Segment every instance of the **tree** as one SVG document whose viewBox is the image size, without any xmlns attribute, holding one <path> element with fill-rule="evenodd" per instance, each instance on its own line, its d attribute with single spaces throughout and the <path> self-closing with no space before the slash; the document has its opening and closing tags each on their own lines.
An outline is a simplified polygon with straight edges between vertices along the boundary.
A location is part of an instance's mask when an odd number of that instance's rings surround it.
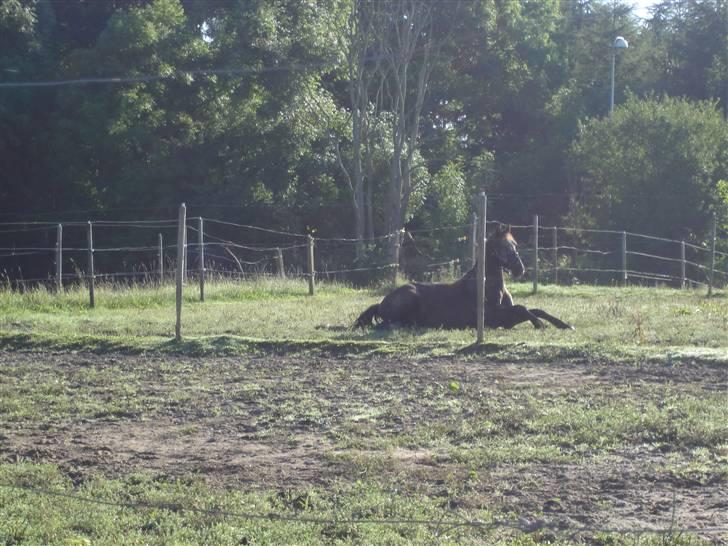
<svg viewBox="0 0 728 546">
<path fill-rule="evenodd" d="M 367 231 L 373 235 L 375 182 L 373 178 L 375 149 L 384 144 L 376 139 L 383 134 L 390 140 L 384 147 L 388 154 L 388 170 L 382 200 L 383 232 L 390 235 L 399 232 L 411 213 L 414 196 L 423 189 L 420 181 L 428 179 L 416 170 L 427 173 L 425 163 L 416 164 L 420 143 L 420 130 L 430 78 L 443 37 L 447 32 L 437 28 L 438 12 L 444 8 L 437 2 L 426 0 L 405 0 L 398 2 L 356 0 L 352 3 L 346 35 L 347 50 L 348 102 L 351 124 L 351 147 L 349 166 L 343 160 L 344 155 L 338 147 L 341 167 L 352 195 L 356 236 L 360 241 Z M 390 262 L 398 260 L 396 238 L 391 237 L 389 246 Z"/>
<path fill-rule="evenodd" d="M 675 96 L 685 96 L 697 100 L 718 99 L 727 117 L 728 115 L 728 1 L 724 0 L 665 0 L 654 6 L 652 18 L 647 22 L 647 28 L 659 48 L 661 55 L 656 60 L 660 70 L 661 78 L 655 82 L 655 90 Z"/>
<path fill-rule="evenodd" d="M 579 136 L 570 150 L 573 190 L 579 197 L 572 214 L 589 217 L 594 225 L 660 235 L 675 239 L 706 236 L 710 228 L 712 213 L 722 211 L 719 181 L 728 177 L 728 125 L 713 101 L 696 102 L 666 97 L 641 100 L 632 95 L 625 104 L 616 108 L 611 118 L 590 118 L 581 125 Z"/>
</svg>

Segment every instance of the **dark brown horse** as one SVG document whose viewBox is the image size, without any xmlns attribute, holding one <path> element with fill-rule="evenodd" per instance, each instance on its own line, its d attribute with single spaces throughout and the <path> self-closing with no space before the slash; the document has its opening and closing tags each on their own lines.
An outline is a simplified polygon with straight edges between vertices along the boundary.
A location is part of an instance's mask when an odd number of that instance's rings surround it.
<svg viewBox="0 0 728 546">
<path fill-rule="evenodd" d="M 400 286 L 385 296 L 380 303 L 370 306 L 358 318 L 353 327 L 365 328 L 377 322 L 384 326 L 408 326 L 454 328 L 475 328 L 477 323 L 477 301 L 476 268 L 474 267 L 461 278 L 453 283 L 413 283 Z M 512 298 L 505 286 L 503 275 L 504 268 L 516 277 L 522 275 L 525 269 L 517 250 L 517 246 L 508 226 L 499 225 L 495 232 L 486 242 L 486 288 L 485 325 L 491 328 L 503 327 L 508 328 L 529 320 L 537 329 L 545 326 L 541 319 L 547 320 L 559 328 L 572 328 L 571 326 L 540 309 L 528 309 L 521 305 L 514 305 Z"/>
</svg>

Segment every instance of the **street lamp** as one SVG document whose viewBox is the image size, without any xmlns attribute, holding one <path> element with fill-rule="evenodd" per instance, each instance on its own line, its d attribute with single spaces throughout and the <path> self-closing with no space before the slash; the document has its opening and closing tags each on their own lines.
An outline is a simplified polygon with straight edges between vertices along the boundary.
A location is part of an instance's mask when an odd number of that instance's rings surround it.
<svg viewBox="0 0 728 546">
<path fill-rule="evenodd" d="M 616 55 L 618 50 L 628 48 L 628 43 L 626 39 L 621 36 L 617 36 L 613 44 L 612 49 L 612 59 L 611 82 L 610 104 L 609 113 L 611 117 L 614 107 L 615 74 Z"/>
</svg>

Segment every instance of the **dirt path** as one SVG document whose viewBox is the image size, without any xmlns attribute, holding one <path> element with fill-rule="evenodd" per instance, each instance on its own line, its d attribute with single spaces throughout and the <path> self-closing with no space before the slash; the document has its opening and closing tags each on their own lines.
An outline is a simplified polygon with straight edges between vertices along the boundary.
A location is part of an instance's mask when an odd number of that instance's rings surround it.
<svg viewBox="0 0 728 546">
<path fill-rule="evenodd" d="M 692 455 L 684 449 L 645 444 L 576 451 L 581 455 L 518 461 L 490 459 L 484 464 L 459 456 L 474 450 L 459 437 L 446 446 L 440 441 L 418 441 L 430 427 L 447 431 L 477 418 L 474 409 L 490 403 L 517 407 L 524 395 L 544 399 L 613 392 L 638 397 L 668 388 L 728 396 L 728 367 L 691 364 L 630 366 L 590 364 L 497 364 L 458 359 L 412 360 L 403 359 L 243 358 L 202 359 L 116 355 L 0 353 L 0 384 L 6 393 L 17 393 L 18 398 L 0 405 L 6 416 L 0 422 L 0 462 L 30 461 L 56 463 L 76 481 L 96 474 L 114 478 L 141 471 L 168 477 L 199 475 L 216 486 L 270 489 L 286 489 L 328 484 L 335 480 L 375 479 L 398 484 L 411 492 L 450 498 L 455 508 L 481 508 L 545 519 L 567 527 L 592 526 L 615 527 L 728 527 L 728 444 L 709 457 L 724 457 L 725 474 L 715 473 L 696 478 L 673 471 L 676 465 L 689 463 Z"/>
</svg>

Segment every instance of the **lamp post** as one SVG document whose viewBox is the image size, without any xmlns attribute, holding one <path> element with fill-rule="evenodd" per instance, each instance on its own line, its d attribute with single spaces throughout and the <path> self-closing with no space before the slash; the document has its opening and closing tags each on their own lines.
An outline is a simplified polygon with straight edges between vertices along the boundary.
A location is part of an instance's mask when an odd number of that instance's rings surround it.
<svg viewBox="0 0 728 546">
<path fill-rule="evenodd" d="M 628 48 L 628 41 L 621 36 L 617 36 L 612 46 L 612 56 L 611 79 L 610 106 L 609 111 L 610 117 L 612 113 L 614 108 L 615 77 L 615 72 L 616 58 L 617 50 L 624 49 Z"/>
</svg>

